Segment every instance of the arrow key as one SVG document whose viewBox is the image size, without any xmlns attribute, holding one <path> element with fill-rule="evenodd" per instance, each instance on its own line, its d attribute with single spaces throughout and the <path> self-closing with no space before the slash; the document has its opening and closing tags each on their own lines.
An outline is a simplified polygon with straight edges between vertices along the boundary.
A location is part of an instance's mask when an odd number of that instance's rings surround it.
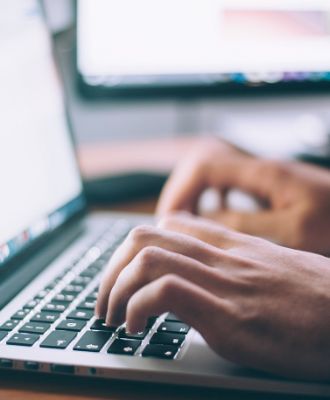
<svg viewBox="0 0 330 400">
<path fill-rule="evenodd" d="M 53 332 L 49 334 L 46 338 L 40 345 L 40 347 L 59 349 L 64 349 L 70 344 L 72 340 L 76 337 L 77 333 L 70 331 L 53 331 Z"/>
<path fill-rule="evenodd" d="M 141 343 L 141 341 L 137 340 L 132 340 L 116 339 L 111 345 L 108 350 L 108 353 L 114 354 L 127 355 L 134 355 Z"/>
<path fill-rule="evenodd" d="M 6 343 L 10 345 L 27 346 L 31 346 L 38 340 L 40 336 L 35 334 L 31 334 L 17 333 L 18 334 L 14 334 Z"/>
<path fill-rule="evenodd" d="M 112 334 L 111 332 L 99 331 L 87 331 L 81 338 L 76 345 L 75 344 L 74 350 L 91 352 L 99 352 L 110 338 L 111 338 Z"/>
</svg>

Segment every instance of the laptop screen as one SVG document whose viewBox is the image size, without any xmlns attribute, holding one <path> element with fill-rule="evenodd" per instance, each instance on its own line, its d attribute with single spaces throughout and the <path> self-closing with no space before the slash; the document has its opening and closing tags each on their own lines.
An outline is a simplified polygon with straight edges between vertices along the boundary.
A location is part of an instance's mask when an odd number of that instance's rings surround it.
<svg viewBox="0 0 330 400">
<path fill-rule="evenodd" d="M 7 261 L 42 235 L 55 229 L 83 207 L 82 186 L 66 119 L 61 90 L 61 85 L 53 62 L 51 45 L 43 20 L 39 2 L 35 0 L 3 0 L 1 4 L 0 23 L 0 179 L 1 190 L 0 211 L 0 269 Z"/>
</svg>

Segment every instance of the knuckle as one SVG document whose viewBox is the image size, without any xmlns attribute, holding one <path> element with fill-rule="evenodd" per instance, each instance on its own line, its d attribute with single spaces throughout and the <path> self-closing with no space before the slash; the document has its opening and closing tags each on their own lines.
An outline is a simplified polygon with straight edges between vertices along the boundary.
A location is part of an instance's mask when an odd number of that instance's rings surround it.
<svg viewBox="0 0 330 400">
<path fill-rule="evenodd" d="M 158 296 L 160 300 L 164 300 L 171 299 L 173 300 L 174 296 L 178 293 L 179 288 L 178 277 L 174 274 L 168 274 L 161 278 L 158 291 Z"/>
<path fill-rule="evenodd" d="M 196 140 L 195 146 L 196 152 L 202 156 L 208 158 L 211 151 L 212 153 L 216 147 L 217 149 L 219 145 L 219 139 L 215 137 L 210 136 L 208 137 L 203 137 Z"/>
<path fill-rule="evenodd" d="M 138 262 L 140 272 L 144 272 L 148 270 L 152 266 L 159 261 L 160 257 L 161 257 L 162 253 L 161 249 L 155 246 L 148 246 L 141 250 L 141 251 L 138 256 L 139 258 L 139 264 Z"/>
<path fill-rule="evenodd" d="M 182 219 L 186 213 L 180 212 L 173 212 L 175 213 L 171 213 L 161 218 L 159 222 L 158 226 L 163 229 L 170 229 L 174 227 L 176 227 L 181 224 L 182 220 Z"/>
<path fill-rule="evenodd" d="M 277 160 L 266 160 L 265 162 L 264 160 L 260 166 L 264 171 L 264 173 L 270 176 L 275 179 L 281 179 L 285 178 L 288 174 L 289 170 L 289 166 L 288 162 Z"/>
<path fill-rule="evenodd" d="M 128 236 L 130 241 L 135 244 L 142 244 L 146 241 L 150 239 L 150 238 L 154 233 L 154 228 L 150 226 L 146 225 L 143 225 L 136 227 L 131 230 Z"/>
<path fill-rule="evenodd" d="M 297 249 L 306 249 L 308 246 L 307 233 L 312 231 L 312 227 L 310 223 L 311 222 L 305 212 L 300 212 L 294 217 L 292 222 L 290 235 L 288 236 L 287 240 L 289 247 Z"/>
</svg>

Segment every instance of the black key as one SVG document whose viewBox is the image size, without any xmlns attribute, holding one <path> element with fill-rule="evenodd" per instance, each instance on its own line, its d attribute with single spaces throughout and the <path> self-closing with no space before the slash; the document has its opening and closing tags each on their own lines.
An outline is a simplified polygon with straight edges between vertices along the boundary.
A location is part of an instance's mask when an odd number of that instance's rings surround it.
<svg viewBox="0 0 330 400">
<path fill-rule="evenodd" d="M 141 343 L 141 341 L 137 340 L 132 340 L 116 339 L 111 345 L 108 350 L 108 353 L 114 354 L 127 355 L 134 355 Z"/>
<path fill-rule="evenodd" d="M 14 329 L 20 321 L 18 320 L 14 320 L 10 319 L 0 326 L 0 330 L 3 331 L 10 331 Z"/>
<path fill-rule="evenodd" d="M 181 322 L 181 321 L 176 315 L 172 313 L 168 313 L 165 319 L 165 321 L 176 322 Z"/>
<path fill-rule="evenodd" d="M 106 326 L 105 321 L 100 319 L 99 320 L 95 320 L 95 321 L 91 327 L 90 329 L 93 330 L 103 331 L 110 332 L 114 332 L 116 331 L 118 327 L 112 327 Z"/>
<path fill-rule="evenodd" d="M 64 331 L 57 330 L 50 333 L 46 338 L 40 345 L 40 347 L 48 348 L 65 349 L 72 341 L 76 336 L 77 334 L 76 332 Z"/>
<path fill-rule="evenodd" d="M 11 318 L 13 319 L 20 320 L 24 319 L 27 314 L 32 310 L 28 309 L 20 309 L 22 310 L 18 310 Z"/>
<path fill-rule="evenodd" d="M 42 299 L 34 299 L 30 301 L 24 305 L 24 308 L 28 309 L 32 309 L 36 307 L 41 300 Z"/>
<path fill-rule="evenodd" d="M 88 300 L 81 302 L 78 306 L 79 309 L 83 309 L 94 310 L 96 303 L 96 301 L 86 301 Z"/>
<path fill-rule="evenodd" d="M 65 294 L 59 293 L 61 294 L 57 294 L 53 299 L 53 301 L 59 301 L 63 303 L 67 303 L 67 304 L 72 302 L 75 298 L 75 296 L 73 295 Z"/>
<path fill-rule="evenodd" d="M 99 258 L 92 264 L 90 268 L 95 268 L 101 270 L 102 270 L 105 265 L 109 260 L 109 259 L 104 260 L 104 259 L 100 257 L 101 258 Z"/>
<path fill-rule="evenodd" d="M 43 299 L 48 295 L 49 291 L 44 289 L 45 290 L 40 291 L 35 297 L 34 300 L 40 299 L 41 300 Z"/>
<path fill-rule="evenodd" d="M 155 323 L 157 321 L 158 317 L 156 316 L 154 317 L 149 317 L 147 323 L 146 327 L 150 329 Z"/>
<path fill-rule="evenodd" d="M 77 277 L 69 283 L 72 285 L 79 285 L 86 286 L 92 279 L 91 277 L 87 277 L 77 276 Z"/>
<path fill-rule="evenodd" d="M 42 309 L 42 311 L 46 311 L 57 312 L 61 313 L 64 312 L 67 307 L 67 305 L 59 303 L 47 303 Z"/>
<path fill-rule="evenodd" d="M 150 341 L 150 344 L 158 344 L 169 345 L 180 346 L 183 342 L 184 341 L 186 336 L 183 334 L 162 333 L 155 333 L 152 337 Z"/>
<path fill-rule="evenodd" d="M 39 313 L 38 313 L 31 318 L 31 322 L 42 322 L 51 323 L 55 321 L 59 318 L 60 314 L 58 313 L 56 313 L 43 311 Z"/>
<path fill-rule="evenodd" d="M 22 326 L 19 331 L 21 333 L 33 333 L 42 335 L 44 333 L 50 328 L 51 324 L 43 323 L 39 322 L 33 323 L 34 322 L 29 322 Z"/>
<path fill-rule="evenodd" d="M 137 334 L 130 334 L 125 331 L 125 329 L 123 329 L 119 332 L 119 336 L 120 338 L 133 339 L 139 339 L 141 340 L 145 338 L 149 331 L 147 328 L 145 331 L 136 333 Z"/>
<path fill-rule="evenodd" d="M 68 320 L 61 321 L 59 325 L 55 328 L 58 330 L 61 330 L 74 331 L 78 332 L 82 330 L 86 324 L 86 322 L 81 320 L 74 320 L 66 319 Z"/>
<path fill-rule="evenodd" d="M 163 322 L 160 326 L 159 325 L 158 332 L 162 332 L 177 333 L 187 334 L 190 328 L 189 326 L 183 323 L 179 322 Z"/>
<path fill-rule="evenodd" d="M 111 332 L 97 331 L 87 331 L 78 342 L 74 348 L 74 350 L 93 352 L 99 352 L 110 338 L 113 334 Z"/>
<path fill-rule="evenodd" d="M 98 291 L 94 291 L 90 293 L 87 298 L 90 299 L 98 300 L 97 299 L 98 295 Z"/>
<path fill-rule="evenodd" d="M 8 332 L 4 331 L 0 331 L 0 341 L 1 341 L 7 336 Z"/>
<path fill-rule="evenodd" d="M 49 284 L 45 287 L 45 290 L 49 291 L 53 290 L 56 286 L 57 285 L 53 282 Z"/>
<path fill-rule="evenodd" d="M 67 285 L 62 291 L 61 293 L 63 294 L 67 294 L 71 295 L 76 296 L 81 293 L 84 289 L 84 286 L 80 285 Z"/>
<path fill-rule="evenodd" d="M 17 333 L 13 335 L 6 343 L 10 345 L 27 346 L 31 346 L 39 339 L 39 335 L 33 334 Z"/>
<path fill-rule="evenodd" d="M 87 277 L 94 278 L 100 271 L 100 269 L 93 266 L 92 266 L 90 267 L 89 267 L 81 273 L 80 274 L 79 276 L 83 277 Z"/>
<path fill-rule="evenodd" d="M 78 309 L 73 311 L 68 315 L 68 318 L 82 320 L 89 320 L 93 317 L 94 313 L 94 311 L 92 310 L 82 310 Z"/>
<path fill-rule="evenodd" d="M 150 344 L 145 347 L 145 348 L 142 353 L 143 358 L 144 357 L 152 357 L 166 359 L 173 359 L 176 355 L 178 351 L 178 348 L 174 346 L 157 344 Z"/>
</svg>

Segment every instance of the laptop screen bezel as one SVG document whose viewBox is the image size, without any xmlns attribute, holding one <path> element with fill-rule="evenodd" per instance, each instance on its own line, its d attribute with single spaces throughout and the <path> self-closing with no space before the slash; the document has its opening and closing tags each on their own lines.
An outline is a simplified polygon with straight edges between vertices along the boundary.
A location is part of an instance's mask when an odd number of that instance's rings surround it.
<svg viewBox="0 0 330 400">
<path fill-rule="evenodd" d="M 60 85 L 61 96 L 64 104 L 65 116 L 70 142 L 74 151 L 75 162 L 77 163 L 79 175 L 82 189 L 79 195 L 71 199 L 69 203 L 76 200 L 80 205 L 78 208 L 53 230 L 44 233 L 25 246 L 9 259 L 3 262 L 0 268 L 0 279 L 3 280 L 8 276 L 12 275 L 21 265 L 49 243 L 69 226 L 72 222 L 82 218 L 87 212 L 87 205 L 82 176 L 79 167 L 77 152 L 77 147 L 68 110 L 67 102 L 64 93 L 64 84 L 58 63 L 56 61 L 56 53 L 52 38 L 46 25 L 45 18 L 45 11 L 42 2 L 38 1 L 43 14 L 43 22 L 47 31 L 49 38 L 54 66 L 58 73 Z M 65 206 L 66 204 L 61 205 Z"/>
</svg>

